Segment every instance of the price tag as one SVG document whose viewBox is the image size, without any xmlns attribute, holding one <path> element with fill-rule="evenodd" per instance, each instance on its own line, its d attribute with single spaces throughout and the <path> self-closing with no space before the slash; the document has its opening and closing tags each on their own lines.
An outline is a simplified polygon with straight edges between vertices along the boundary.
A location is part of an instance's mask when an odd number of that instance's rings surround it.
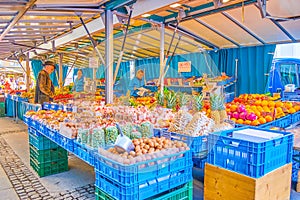
<svg viewBox="0 0 300 200">
<path fill-rule="evenodd" d="M 191 61 L 187 61 L 185 62 L 178 62 L 178 70 L 179 74 L 181 72 L 191 72 Z"/>
</svg>

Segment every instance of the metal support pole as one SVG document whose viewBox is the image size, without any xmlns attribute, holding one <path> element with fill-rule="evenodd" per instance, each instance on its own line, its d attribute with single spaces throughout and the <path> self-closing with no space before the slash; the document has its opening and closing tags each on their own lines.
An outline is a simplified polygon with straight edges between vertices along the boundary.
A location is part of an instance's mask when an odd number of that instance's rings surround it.
<svg viewBox="0 0 300 200">
<path fill-rule="evenodd" d="M 29 91 L 30 89 L 30 83 L 31 81 L 30 76 L 30 72 L 29 57 L 29 52 L 27 52 L 26 59 L 26 90 Z"/>
<path fill-rule="evenodd" d="M 59 54 L 59 88 L 62 89 L 63 85 L 63 54 Z"/>
<path fill-rule="evenodd" d="M 235 98 L 237 95 L 237 88 L 238 74 L 238 59 L 235 59 Z"/>
<path fill-rule="evenodd" d="M 106 10 L 105 13 L 105 67 L 106 65 L 105 74 L 105 100 L 106 104 L 113 103 L 113 15 L 111 10 Z"/>
<path fill-rule="evenodd" d="M 160 39 L 160 76 L 159 81 L 161 82 L 157 83 L 160 85 L 160 90 L 161 94 L 163 93 L 164 83 L 164 75 L 163 77 L 164 71 L 164 61 L 165 57 L 164 52 L 164 44 L 165 36 L 164 38 L 165 30 L 165 25 L 163 24 L 161 24 Z"/>
</svg>

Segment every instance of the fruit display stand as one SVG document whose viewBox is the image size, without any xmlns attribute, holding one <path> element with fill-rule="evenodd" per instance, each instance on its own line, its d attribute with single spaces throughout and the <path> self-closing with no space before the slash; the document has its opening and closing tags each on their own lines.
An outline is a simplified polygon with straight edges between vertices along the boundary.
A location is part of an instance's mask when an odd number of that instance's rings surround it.
<svg viewBox="0 0 300 200">
<path fill-rule="evenodd" d="M 15 113 L 15 104 L 13 100 L 13 96 L 9 94 L 5 94 L 5 102 L 6 112 L 6 116 L 10 117 L 14 117 L 15 116 L 14 111 Z"/>
<path fill-rule="evenodd" d="M 29 127 L 30 157 L 30 164 L 40 177 L 56 173 L 62 172 L 68 169 L 66 157 L 66 150 L 78 157 L 89 164 L 95 167 L 96 181 L 96 199 L 101 199 L 104 195 L 108 199 L 158 199 L 183 197 L 188 199 L 192 199 L 192 155 L 190 150 L 178 151 L 171 153 L 165 154 L 160 157 L 153 158 L 149 157 L 150 160 L 147 160 L 130 165 L 119 163 L 99 153 L 93 149 L 77 142 L 73 139 L 67 137 L 63 135 L 58 131 L 51 128 L 40 122 L 29 117 L 24 117 L 25 121 Z"/>
</svg>

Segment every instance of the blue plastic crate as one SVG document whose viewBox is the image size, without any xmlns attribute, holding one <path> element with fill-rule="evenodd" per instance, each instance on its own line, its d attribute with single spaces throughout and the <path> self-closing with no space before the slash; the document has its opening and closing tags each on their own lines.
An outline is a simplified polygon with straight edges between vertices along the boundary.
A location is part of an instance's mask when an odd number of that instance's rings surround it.
<svg viewBox="0 0 300 200">
<path fill-rule="evenodd" d="M 130 165 L 125 165 L 118 162 L 112 160 L 97 153 L 95 155 L 95 168 L 98 172 L 103 174 L 110 179 L 123 185 L 129 185 L 139 183 L 143 181 L 147 181 L 152 180 L 158 177 L 170 174 L 188 168 L 192 168 L 193 164 L 192 162 L 191 151 L 182 152 L 175 154 L 173 154 L 158 158 L 142 162 L 137 163 Z"/>
<path fill-rule="evenodd" d="M 207 161 L 207 157 L 201 158 L 197 157 L 193 157 L 194 168 L 195 167 L 200 169 L 204 169 L 205 165 L 205 164 Z"/>
<path fill-rule="evenodd" d="M 36 120 L 32 120 L 31 123 L 32 127 L 37 130 L 39 129 L 40 124 L 41 123 Z"/>
<path fill-rule="evenodd" d="M 128 185 L 123 185 L 115 181 L 108 178 L 108 177 L 96 170 L 95 169 L 96 177 L 96 181 L 95 186 L 104 191 L 109 195 L 114 198 L 120 200 L 129 200 L 136 199 L 134 200 L 146 199 L 154 196 L 187 183 L 192 180 L 192 170 L 191 166 L 181 170 L 167 175 L 157 177 L 137 183 L 133 183 Z"/>
<path fill-rule="evenodd" d="M 165 128 L 154 128 L 153 131 L 153 136 L 156 137 L 161 137 L 161 136 L 163 133 L 163 131 L 167 131 L 169 129 Z"/>
<path fill-rule="evenodd" d="M 55 141 L 58 145 L 67 150 L 71 152 L 74 152 L 74 139 L 69 138 L 63 135 L 58 132 L 56 132 Z"/>
<path fill-rule="evenodd" d="M 203 157 L 207 156 L 208 150 L 208 145 L 207 136 L 200 136 L 194 137 L 182 134 L 171 132 L 169 132 L 165 130 L 166 131 L 161 132 L 161 137 L 165 137 L 170 139 L 172 140 L 176 140 L 181 141 L 187 144 L 190 148 L 192 153 L 192 157 Z"/>
<path fill-rule="evenodd" d="M 57 140 L 58 134 L 59 134 L 57 130 L 53 129 L 48 127 L 47 130 L 48 130 L 47 133 L 48 136 L 47 137 L 53 141 L 56 142 Z"/>
<path fill-rule="evenodd" d="M 30 126 L 32 126 L 31 121 L 32 121 L 31 117 L 24 115 L 24 116 L 23 120 L 25 124 L 29 127 Z"/>
<path fill-rule="evenodd" d="M 218 166 L 252 177 L 257 178 L 263 176 L 269 172 L 282 166 L 292 161 L 294 135 L 290 133 L 286 132 L 277 131 L 262 129 L 251 127 L 246 127 L 253 129 L 283 134 L 283 137 L 271 140 L 264 142 L 252 142 L 244 140 L 232 138 L 232 132 L 235 130 L 241 130 L 247 128 L 242 128 L 215 133 L 209 134 L 208 141 L 208 147 L 210 150 L 208 157 L 208 163 Z"/>
<path fill-rule="evenodd" d="M 298 122 L 300 122 L 300 111 L 297 112 L 292 114 L 291 116 L 291 120 L 292 122 L 290 123 L 294 124 Z"/>
<path fill-rule="evenodd" d="M 37 131 L 41 133 L 42 135 L 47 136 L 47 130 L 48 132 L 46 125 L 45 125 L 41 123 L 37 123 L 39 124 L 35 127 L 37 127 Z"/>
<path fill-rule="evenodd" d="M 95 153 L 97 151 L 91 148 L 86 146 L 86 145 L 79 143 L 75 140 L 74 141 L 74 154 L 92 166 L 95 166 L 96 159 L 95 157 Z"/>
<path fill-rule="evenodd" d="M 51 108 L 51 104 L 47 102 L 44 102 L 42 106 L 43 110 L 50 110 Z"/>
<path fill-rule="evenodd" d="M 30 129 L 29 132 L 28 137 L 29 135 L 29 144 L 33 145 L 33 146 L 39 150 L 44 150 L 48 149 L 57 148 L 58 146 L 57 144 L 40 134 L 39 132 L 34 129 Z"/>
<path fill-rule="evenodd" d="M 277 119 L 273 121 L 273 126 L 283 128 L 285 128 L 291 125 L 292 121 L 291 115 L 287 115 L 287 116 Z"/>
<path fill-rule="evenodd" d="M 298 182 L 298 173 L 300 166 L 300 152 L 295 150 L 294 149 L 293 154 L 292 170 L 292 181 L 294 182 Z"/>
</svg>

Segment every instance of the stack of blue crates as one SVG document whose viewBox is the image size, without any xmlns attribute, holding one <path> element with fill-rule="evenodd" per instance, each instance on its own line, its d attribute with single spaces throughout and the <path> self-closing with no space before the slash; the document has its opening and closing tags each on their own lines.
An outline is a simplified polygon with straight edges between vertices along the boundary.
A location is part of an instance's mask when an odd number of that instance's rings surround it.
<svg viewBox="0 0 300 200">
<path fill-rule="evenodd" d="M 151 199 L 152 197 L 169 192 L 173 189 L 184 186 L 192 181 L 192 163 L 191 150 L 186 151 L 161 157 L 146 161 L 144 161 L 129 165 L 125 165 L 107 158 L 107 157 L 96 153 L 95 166 L 96 182 L 95 184 L 97 193 L 109 196 L 108 199 L 129 200 Z"/>
</svg>

